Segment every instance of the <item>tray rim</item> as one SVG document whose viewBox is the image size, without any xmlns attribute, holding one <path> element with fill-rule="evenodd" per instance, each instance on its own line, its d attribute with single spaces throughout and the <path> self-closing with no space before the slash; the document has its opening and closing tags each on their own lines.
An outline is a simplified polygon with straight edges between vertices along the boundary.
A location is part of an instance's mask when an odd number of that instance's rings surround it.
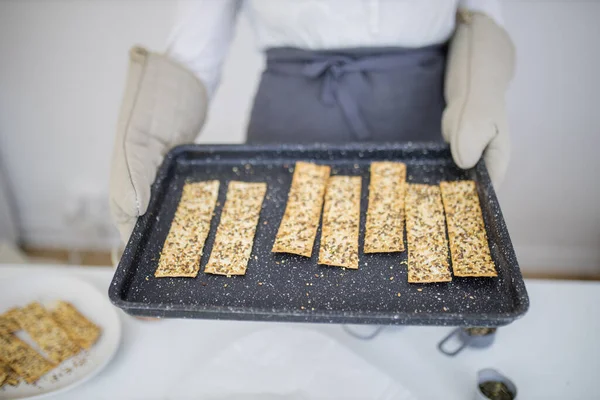
<svg viewBox="0 0 600 400">
<path fill-rule="evenodd" d="M 478 314 L 383 312 L 348 312 L 332 310 L 302 311 L 294 312 L 260 308 L 217 306 L 196 306 L 195 310 L 190 310 L 189 306 L 169 303 L 143 303 L 124 300 L 121 296 L 126 268 L 131 266 L 135 252 L 127 249 L 138 248 L 143 235 L 131 235 L 115 272 L 108 291 L 110 301 L 116 306 L 131 315 L 146 316 L 155 316 L 159 313 L 168 318 L 171 312 L 189 313 L 189 318 L 253 320 L 258 321 L 349 323 L 373 323 L 427 325 L 499 326 L 506 325 L 521 317 L 528 311 L 530 303 L 523 278 L 498 200 L 483 159 L 474 167 L 480 185 L 488 188 L 492 201 L 497 204 L 498 213 L 497 220 L 499 233 L 507 238 L 509 243 L 502 252 L 511 268 L 515 306 L 512 312 Z M 316 143 L 309 144 L 187 144 L 174 147 L 165 156 L 157 172 L 155 180 L 151 188 L 151 198 L 148 209 L 152 208 L 159 200 L 155 193 L 160 189 L 170 170 L 175 164 L 177 158 L 191 152 L 228 153 L 240 153 L 273 152 L 280 154 L 285 152 L 312 151 L 364 151 L 440 152 L 449 151 L 449 145 L 439 142 L 409 142 L 405 143 L 361 142 L 359 143 L 333 144 Z M 149 222 L 145 215 L 139 218 L 133 231 L 147 231 Z M 224 314 L 241 318 L 221 318 L 219 314 Z M 472 322 L 465 324 L 465 319 Z M 183 318 L 177 316 L 171 318 Z"/>
</svg>

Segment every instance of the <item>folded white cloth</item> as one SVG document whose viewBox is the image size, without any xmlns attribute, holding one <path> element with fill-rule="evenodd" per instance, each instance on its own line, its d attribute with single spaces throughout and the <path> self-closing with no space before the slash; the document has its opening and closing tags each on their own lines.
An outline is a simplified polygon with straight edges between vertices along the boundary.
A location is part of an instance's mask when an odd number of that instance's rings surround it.
<svg viewBox="0 0 600 400">
<path fill-rule="evenodd" d="M 415 400 L 414 396 L 398 382 L 330 337 L 310 329 L 278 327 L 252 333 L 228 345 L 217 355 L 203 362 L 194 373 L 182 378 L 177 384 L 173 394 L 177 398 L 183 398 L 187 387 L 197 387 L 197 398 L 216 400 L 235 399 L 252 400 L 256 399 L 305 400 L 312 399 L 329 400 L 339 399 L 350 400 L 366 399 L 379 400 Z"/>
</svg>

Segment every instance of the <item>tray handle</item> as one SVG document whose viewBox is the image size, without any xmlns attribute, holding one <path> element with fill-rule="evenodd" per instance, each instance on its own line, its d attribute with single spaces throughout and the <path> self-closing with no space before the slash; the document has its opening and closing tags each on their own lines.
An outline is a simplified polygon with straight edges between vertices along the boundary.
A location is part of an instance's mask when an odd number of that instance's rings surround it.
<svg viewBox="0 0 600 400">
<path fill-rule="evenodd" d="M 459 347 L 453 350 L 447 350 L 445 347 L 446 343 L 454 336 L 456 336 L 461 333 L 461 328 L 457 328 L 449 333 L 447 336 L 438 343 L 438 347 L 439 351 L 448 356 L 455 356 L 459 353 L 466 347 L 468 346 L 468 341 L 462 341 Z"/>
</svg>

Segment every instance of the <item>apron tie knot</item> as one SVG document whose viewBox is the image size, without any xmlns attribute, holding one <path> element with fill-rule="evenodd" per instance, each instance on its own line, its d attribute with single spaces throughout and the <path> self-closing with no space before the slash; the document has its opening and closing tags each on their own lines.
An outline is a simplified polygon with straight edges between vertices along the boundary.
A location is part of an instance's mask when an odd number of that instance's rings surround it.
<svg viewBox="0 0 600 400">
<path fill-rule="evenodd" d="M 392 54 L 372 55 L 353 57 L 323 52 L 305 52 L 295 49 L 286 49 L 293 55 L 289 56 L 272 52 L 267 61 L 267 71 L 290 75 L 297 75 L 320 81 L 320 102 L 327 107 L 339 106 L 349 128 L 357 138 L 363 140 L 370 139 L 372 135 L 361 113 L 358 100 L 368 93 L 370 86 L 365 73 L 383 71 L 400 68 L 413 67 L 421 67 L 429 61 L 439 59 L 437 47 L 415 51 L 402 51 Z"/>
</svg>

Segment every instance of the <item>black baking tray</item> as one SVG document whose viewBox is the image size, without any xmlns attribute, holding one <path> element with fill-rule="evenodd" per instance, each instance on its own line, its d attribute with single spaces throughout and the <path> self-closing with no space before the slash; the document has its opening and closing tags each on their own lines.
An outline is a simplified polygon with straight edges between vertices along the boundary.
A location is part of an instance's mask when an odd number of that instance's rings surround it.
<svg viewBox="0 0 600 400">
<path fill-rule="evenodd" d="M 132 315 L 157 317 L 343 323 L 478 326 L 501 326 L 509 323 L 527 312 L 529 300 L 510 238 L 493 188 L 483 161 L 471 170 L 461 170 L 453 163 L 449 149 L 443 144 L 361 144 L 340 145 L 188 145 L 175 148 L 166 157 L 158 172 L 147 213 L 139 219 L 125 249 L 109 290 L 110 299 L 117 306 Z M 383 159 L 407 163 L 407 178 L 409 182 L 435 184 L 443 180 L 471 179 L 476 181 L 493 259 L 498 271 L 498 278 L 454 278 L 450 283 L 412 284 L 407 283 L 406 253 L 360 254 L 360 268 L 356 270 L 317 265 L 320 236 L 319 230 L 311 259 L 293 255 L 271 253 L 272 244 L 284 211 L 294 165 L 297 160 L 308 160 L 332 166 L 332 174 L 357 175 L 363 178 L 361 206 L 360 245 L 362 249 L 369 180 L 369 163 Z M 199 275 L 195 278 L 154 278 L 153 274 L 185 181 L 220 180 L 219 202 L 201 261 Z M 232 180 L 267 183 L 268 187 L 246 276 L 229 277 L 202 273 L 211 252 L 228 182 Z"/>
</svg>

